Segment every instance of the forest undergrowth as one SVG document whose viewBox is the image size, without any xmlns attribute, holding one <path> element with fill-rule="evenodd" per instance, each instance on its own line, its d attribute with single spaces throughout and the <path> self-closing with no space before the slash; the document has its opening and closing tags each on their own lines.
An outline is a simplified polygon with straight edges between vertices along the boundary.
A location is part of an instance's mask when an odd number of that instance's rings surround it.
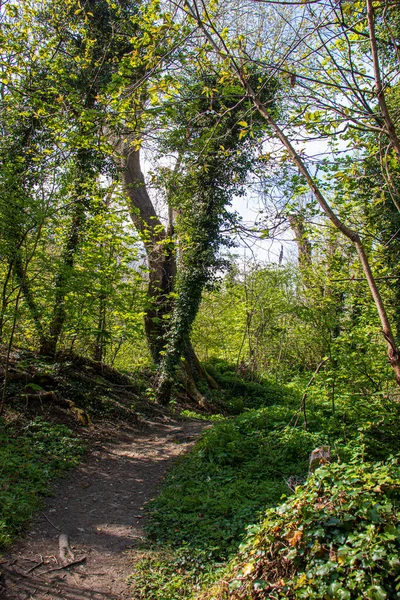
<svg viewBox="0 0 400 600">
<path fill-rule="evenodd" d="M 150 504 L 147 537 L 129 581 L 132 596 L 139 600 L 295 598 L 398 598 L 400 538 L 398 512 L 400 495 L 397 441 L 400 424 L 400 405 L 381 394 L 370 395 L 367 402 L 359 395 L 331 404 L 317 379 L 304 408 L 305 375 L 288 384 L 280 384 L 246 373 L 239 375 L 237 367 L 218 359 L 206 366 L 220 386 L 209 399 L 209 412 L 199 412 L 175 389 L 176 399 L 165 412 L 148 399 L 152 372 L 143 370 L 129 376 L 88 359 L 61 355 L 57 363 L 37 359 L 34 355 L 15 350 L 10 374 L 16 374 L 9 390 L 13 395 L 1 424 L 0 517 L 0 547 L 4 549 L 22 531 L 48 491 L 49 481 L 77 465 L 86 448 L 82 417 L 135 423 L 159 416 L 205 419 L 211 423 L 190 453 L 182 457 L 170 473 L 160 493 Z M 310 451 L 323 444 L 331 447 L 331 465 L 325 465 L 307 478 Z M 38 403 L 36 395 L 46 398 L 51 386 L 57 403 Z"/>
<path fill-rule="evenodd" d="M 251 3 L 142 0 L 4 0 L 0 12 L 0 444 L 0 545 L 6 545 L 25 526 L 51 478 L 77 463 L 92 422 L 139 424 L 150 417 L 208 418 L 211 424 L 190 454 L 175 467 L 149 511 L 148 539 L 130 582 L 134 598 L 152 600 L 245 598 L 400 599 L 398 444 L 400 425 L 400 3 L 384 0 L 263 0 Z M 331 463 L 308 478 L 308 454 L 319 445 L 330 446 Z"/>
<path fill-rule="evenodd" d="M 148 535 L 151 542 L 144 547 L 142 557 L 130 579 L 133 597 L 152 600 L 254 598 L 398 598 L 400 571 L 399 557 L 400 543 L 398 508 L 400 499 L 399 468 L 396 458 L 400 415 L 399 405 L 376 396 L 368 401 L 355 397 L 352 403 L 337 403 L 334 409 L 328 403 L 314 401 L 308 411 L 306 428 L 300 408 L 301 390 L 295 386 L 277 386 L 266 381 L 258 383 L 237 377 L 234 368 L 219 362 L 217 370 L 211 370 L 224 391 L 219 398 L 220 407 L 224 406 L 224 414 L 213 415 L 214 426 L 207 430 L 191 452 L 171 472 L 160 495 L 151 503 Z M 330 445 L 332 464 L 320 468 L 313 477 L 307 478 L 309 456 L 312 449 L 322 445 Z M 241 397 L 243 402 L 239 412 L 235 394 Z"/>
<path fill-rule="evenodd" d="M 81 440 L 65 425 L 47 422 L 39 416 L 25 422 L 7 426 L 0 422 L 0 551 L 10 543 L 32 517 L 33 513 L 40 505 L 41 499 L 49 490 L 49 482 L 78 464 L 81 456 L 85 451 L 85 447 Z"/>
</svg>

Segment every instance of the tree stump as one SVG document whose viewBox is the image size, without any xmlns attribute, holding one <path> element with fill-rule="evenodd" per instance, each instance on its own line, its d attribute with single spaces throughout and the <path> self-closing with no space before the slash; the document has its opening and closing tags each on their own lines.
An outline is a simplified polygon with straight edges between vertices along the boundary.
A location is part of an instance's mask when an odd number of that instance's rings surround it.
<svg viewBox="0 0 400 600">
<path fill-rule="evenodd" d="M 330 462 L 330 446 L 322 446 L 313 450 L 310 456 L 309 465 L 309 470 L 308 475 L 310 476 L 321 464 L 325 464 Z"/>
</svg>

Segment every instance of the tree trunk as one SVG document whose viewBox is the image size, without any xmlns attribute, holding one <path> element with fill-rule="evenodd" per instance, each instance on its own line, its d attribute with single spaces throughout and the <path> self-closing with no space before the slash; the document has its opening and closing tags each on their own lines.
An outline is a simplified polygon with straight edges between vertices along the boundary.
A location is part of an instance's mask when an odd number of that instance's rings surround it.
<svg viewBox="0 0 400 600">
<path fill-rule="evenodd" d="M 172 300 L 171 296 L 176 275 L 175 245 L 167 236 L 165 229 L 156 213 L 146 187 L 140 164 L 140 151 L 125 147 L 122 175 L 122 181 L 129 200 L 131 218 L 143 241 L 148 259 L 149 274 L 148 291 L 149 304 L 146 310 L 145 319 L 145 329 L 150 350 L 154 361 L 159 364 L 161 353 L 165 345 L 165 338 L 168 326 L 168 318 L 172 309 Z"/>
<path fill-rule="evenodd" d="M 97 330 L 93 353 L 93 360 L 97 362 L 103 362 L 105 355 L 105 342 L 106 320 L 106 297 L 104 293 L 101 293 L 99 297 L 99 310 Z"/>
<path fill-rule="evenodd" d="M 400 140 L 396 130 L 395 124 L 391 116 L 389 108 L 386 101 L 384 86 L 382 79 L 375 28 L 375 13 L 373 4 L 373 0 L 366 0 L 367 14 L 370 42 L 376 93 L 377 98 L 383 121 L 386 126 L 386 134 L 396 154 L 397 158 L 400 164 Z M 395 202 L 397 209 L 400 210 L 399 204 Z"/>
<path fill-rule="evenodd" d="M 4 330 L 5 318 L 9 299 L 7 295 L 7 289 L 12 273 L 13 267 L 13 263 L 11 260 L 8 265 L 6 276 L 3 282 L 2 289 L 1 299 L 0 320 L 0 343 L 2 343 Z"/>
<path fill-rule="evenodd" d="M 89 151 L 85 149 L 78 151 L 77 162 L 77 182 L 75 188 L 73 205 L 74 209 L 68 237 L 67 241 L 62 253 L 60 269 L 55 278 L 55 290 L 54 301 L 51 320 L 49 329 L 40 346 L 40 354 L 44 356 L 54 357 L 56 353 L 58 341 L 62 331 L 66 318 L 65 299 L 67 287 L 75 264 L 76 254 L 80 245 L 82 236 L 82 231 L 86 218 L 85 210 L 87 202 L 87 192 L 85 184 L 87 180 L 88 174 L 87 170 L 90 160 Z"/>
<path fill-rule="evenodd" d="M 307 267 L 311 265 L 311 244 L 307 236 L 304 224 L 304 217 L 300 212 L 294 216 L 293 214 L 288 216 L 289 224 L 295 235 L 295 240 L 297 244 L 298 254 L 298 263 L 300 268 Z"/>
<path fill-rule="evenodd" d="M 148 259 L 149 274 L 148 291 L 149 304 L 146 310 L 145 319 L 145 330 L 148 343 L 154 362 L 159 365 L 165 346 L 173 304 L 173 299 L 171 295 L 173 291 L 177 272 L 176 253 L 176 246 L 171 237 L 173 230 L 171 219 L 167 233 L 156 212 L 147 190 L 140 163 L 140 152 L 125 144 L 122 148 L 122 182 L 128 198 L 131 218 L 143 241 Z M 205 379 L 211 388 L 215 389 L 219 386 L 200 364 L 190 341 L 186 345 L 183 353 L 184 361 L 184 367 L 181 371 L 181 376 L 187 393 L 197 403 L 204 403 L 204 398 L 196 388 L 196 380 Z M 162 386 L 163 391 L 160 396 L 161 404 L 170 394 L 172 382 L 165 382 Z"/>
<path fill-rule="evenodd" d="M 55 357 L 57 346 L 66 318 L 65 302 L 66 288 L 70 278 L 75 262 L 75 257 L 81 238 L 81 230 L 85 220 L 85 211 L 79 200 L 75 206 L 76 209 L 72 221 L 68 239 L 62 255 L 62 262 L 59 273 L 57 274 L 55 282 L 55 294 L 51 321 L 48 333 L 41 344 L 40 350 L 40 354 L 44 356 Z"/>
<path fill-rule="evenodd" d="M 44 333 L 39 310 L 30 288 L 29 281 L 27 278 L 26 269 L 23 264 L 21 253 L 19 247 L 14 256 L 14 267 L 13 267 L 15 275 L 25 301 L 27 305 L 41 344 L 43 343 L 44 337 Z"/>
</svg>

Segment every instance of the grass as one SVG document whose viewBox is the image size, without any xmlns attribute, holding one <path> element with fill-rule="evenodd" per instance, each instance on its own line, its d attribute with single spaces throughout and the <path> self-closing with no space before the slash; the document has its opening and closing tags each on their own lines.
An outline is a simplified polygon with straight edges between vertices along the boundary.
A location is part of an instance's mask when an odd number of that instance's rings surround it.
<svg viewBox="0 0 400 600">
<path fill-rule="evenodd" d="M 268 407 L 258 410 L 253 409 L 235 418 L 217 422 L 202 438 L 195 448 L 171 473 L 161 494 L 151 505 L 151 518 L 148 528 L 149 535 L 154 539 L 178 546 L 189 542 L 197 548 L 211 550 L 216 560 L 225 560 L 230 553 L 235 551 L 247 524 L 256 518 L 258 513 L 267 505 L 275 504 L 288 489 L 285 480 L 292 476 L 300 478 L 306 474 L 309 454 L 320 440 L 315 434 L 300 430 L 286 431 L 285 426 L 289 416 L 287 410 L 279 407 Z"/>
</svg>

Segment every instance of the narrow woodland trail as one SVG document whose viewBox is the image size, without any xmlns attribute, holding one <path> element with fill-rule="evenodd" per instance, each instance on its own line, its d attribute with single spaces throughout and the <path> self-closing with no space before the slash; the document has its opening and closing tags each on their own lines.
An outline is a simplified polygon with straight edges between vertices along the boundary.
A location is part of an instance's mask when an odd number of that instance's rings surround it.
<svg viewBox="0 0 400 600">
<path fill-rule="evenodd" d="M 33 523 L 31 531 L 13 549 L 2 564 L 5 577 L 5 589 L 0 587 L 0 599 L 14 600 L 43 599 L 47 600 L 112 599 L 131 598 L 126 578 L 132 571 L 136 553 L 143 534 L 144 509 L 146 502 L 156 495 L 163 477 L 178 456 L 187 450 L 204 427 L 204 423 L 193 421 L 153 424 L 146 432 L 127 426 L 110 426 L 106 432 L 107 437 L 97 441 L 78 469 L 54 486 L 53 493 Z M 59 556 L 59 534 L 68 534 L 75 561 L 84 560 L 67 568 L 58 569 L 62 565 Z"/>
</svg>

